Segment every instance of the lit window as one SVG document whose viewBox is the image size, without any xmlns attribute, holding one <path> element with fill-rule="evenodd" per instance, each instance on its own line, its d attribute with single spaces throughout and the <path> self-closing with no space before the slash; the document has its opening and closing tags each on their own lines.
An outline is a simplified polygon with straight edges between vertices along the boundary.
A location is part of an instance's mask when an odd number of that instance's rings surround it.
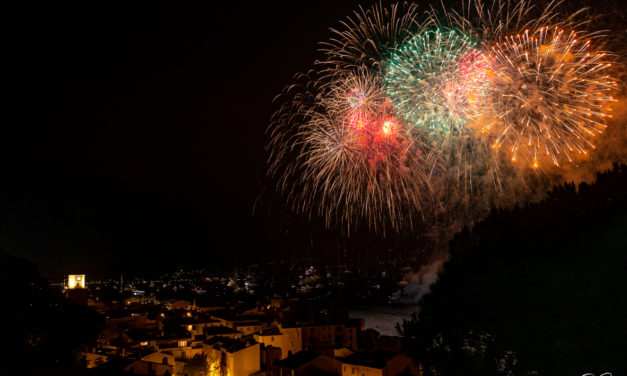
<svg viewBox="0 0 627 376">
<path fill-rule="evenodd" d="M 192 325 L 188 325 L 187 330 L 190 331 L 192 330 Z"/>
<path fill-rule="evenodd" d="M 139 344 L 142 346 L 148 346 L 148 341 L 143 341 Z"/>
<path fill-rule="evenodd" d="M 186 341 L 179 341 L 178 344 L 179 347 L 185 347 L 186 345 Z"/>
</svg>

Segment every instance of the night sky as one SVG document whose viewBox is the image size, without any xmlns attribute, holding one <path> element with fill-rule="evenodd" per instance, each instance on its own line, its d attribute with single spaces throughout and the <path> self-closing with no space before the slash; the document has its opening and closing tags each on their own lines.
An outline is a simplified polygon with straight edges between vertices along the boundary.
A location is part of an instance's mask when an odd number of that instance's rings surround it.
<svg viewBox="0 0 627 376">
<path fill-rule="evenodd" d="M 355 10 L 356 3 L 328 1 L 305 4 L 298 2 L 215 3 L 206 1 L 193 4 L 150 2 L 73 2 L 18 3 L 3 11 L 3 61 L 8 114 L 1 128 L 0 248 L 33 261 L 45 275 L 55 278 L 70 272 L 85 272 L 93 276 L 170 271 L 176 266 L 216 267 L 262 255 L 271 245 L 266 235 L 270 230 L 263 213 L 253 215 L 253 205 L 264 188 L 264 133 L 274 108 L 272 99 L 296 72 L 307 70 L 318 56 L 317 43 L 331 36 L 328 29 Z"/>
<path fill-rule="evenodd" d="M 151 275 L 172 271 L 177 267 L 210 269 L 278 259 L 292 255 L 328 256 L 348 246 L 368 253 L 367 247 L 387 250 L 400 242 L 405 250 L 417 249 L 415 233 L 384 239 L 372 234 L 358 234 L 349 239 L 332 230 L 323 232 L 319 221 L 309 222 L 290 213 L 266 187 L 265 168 L 265 131 L 276 106 L 271 101 L 297 72 L 306 72 L 321 55 L 318 43 L 331 37 L 330 27 L 336 27 L 359 6 L 359 1 L 322 1 L 313 2 L 283 1 L 242 3 L 201 1 L 178 4 L 162 2 L 109 2 L 17 3 L 3 10 L 3 49 L 6 116 L 0 128 L 0 250 L 30 259 L 47 277 L 58 278 L 69 273 L 85 273 L 94 277 L 117 276 L 121 273 Z M 594 5 L 608 9 L 619 6 L 612 0 Z"/>
</svg>

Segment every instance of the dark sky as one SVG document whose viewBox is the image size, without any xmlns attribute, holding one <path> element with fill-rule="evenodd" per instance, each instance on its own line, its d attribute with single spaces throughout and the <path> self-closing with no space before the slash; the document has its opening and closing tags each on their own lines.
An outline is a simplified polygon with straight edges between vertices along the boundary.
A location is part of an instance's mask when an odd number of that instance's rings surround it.
<svg viewBox="0 0 627 376">
<path fill-rule="evenodd" d="M 210 267 L 261 255 L 272 245 L 265 234 L 269 230 L 263 215 L 252 216 L 252 207 L 263 185 L 265 128 L 274 109 L 272 99 L 290 80 L 294 73 L 307 70 L 317 56 L 317 43 L 329 37 L 328 27 L 335 26 L 357 6 L 349 1 L 283 1 L 241 3 L 231 2 L 43 2 L 19 3 L 2 10 L 4 76 L 7 114 L 0 129 L 0 247 L 8 252 L 29 258 L 50 278 L 81 270 L 93 275 L 170 270 L 177 264 Z"/>
</svg>

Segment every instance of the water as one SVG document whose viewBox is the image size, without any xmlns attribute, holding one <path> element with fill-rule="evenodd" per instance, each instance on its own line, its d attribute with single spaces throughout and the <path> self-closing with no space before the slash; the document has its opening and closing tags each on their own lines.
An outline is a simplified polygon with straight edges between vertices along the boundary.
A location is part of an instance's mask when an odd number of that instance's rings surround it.
<svg viewBox="0 0 627 376">
<path fill-rule="evenodd" d="M 403 319 L 410 319 L 413 312 L 414 312 L 418 309 L 418 305 L 409 305 L 405 306 L 375 306 L 361 307 L 349 310 L 349 316 L 352 318 L 360 318 L 364 319 L 364 329 L 374 329 L 382 335 L 394 336 L 398 336 L 401 334 L 395 329 L 396 324 L 402 322 Z"/>
</svg>

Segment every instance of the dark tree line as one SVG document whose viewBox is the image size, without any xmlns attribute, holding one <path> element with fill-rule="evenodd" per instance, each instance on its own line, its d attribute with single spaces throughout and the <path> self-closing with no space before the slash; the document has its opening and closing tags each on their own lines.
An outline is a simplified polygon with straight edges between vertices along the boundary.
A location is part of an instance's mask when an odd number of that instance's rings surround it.
<svg viewBox="0 0 627 376">
<path fill-rule="evenodd" d="M 47 280 L 41 277 L 33 264 L 23 259 L 12 256 L 0 251 L 0 299 L 2 303 L 2 324 L 3 360 L 0 364 L 0 374 L 33 375 L 51 375 L 74 374 L 80 371 L 77 367 L 78 353 L 85 346 L 94 345 L 99 331 L 103 324 L 101 318 L 87 307 L 79 305 L 67 299 L 56 289 L 50 286 Z"/>
<path fill-rule="evenodd" d="M 555 188 L 544 202 L 508 211 L 496 211 L 473 229 L 461 232 L 450 245 L 451 256 L 437 282 L 421 303 L 420 314 L 398 326 L 404 335 L 407 348 L 426 365 L 426 374 L 457 375 L 581 375 L 588 372 L 598 374 L 609 372 L 615 375 L 627 373 L 627 339 L 627 272 L 627 167 L 617 165 L 614 170 L 600 175 L 596 184 L 575 186 L 571 184 Z"/>
</svg>

